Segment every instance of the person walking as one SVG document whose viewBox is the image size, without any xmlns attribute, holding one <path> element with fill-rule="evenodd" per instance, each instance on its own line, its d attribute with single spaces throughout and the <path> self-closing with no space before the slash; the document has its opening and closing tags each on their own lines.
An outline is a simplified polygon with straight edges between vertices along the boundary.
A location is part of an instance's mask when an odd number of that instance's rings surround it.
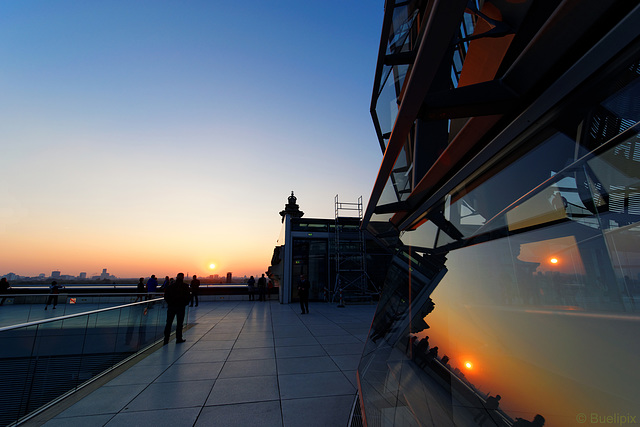
<svg viewBox="0 0 640 427">
<path fill-rule="evenodd" d="M 0 306 L 2 306 L 7 298 L 7 294 L 9 294 L 11 288 L 9 283 L 6 278 L 7 277 L 4 277 L 0 279 L 0 294 L 2 294 L 2 299 L 0 303 Z"/>
<path fill-rule="evenodd" d="M 259 301 L 265 301 L 266 279 L 264 274 L 262 274 L 262 275 L 258 280 L 258 285 Z"/>
<path fill-rule="evenodd" d="M 307 280 L 305 275 L 301 274 L 297 285 L 298 291 L 299 301 L 300 299 L 301 314 L 308 314 L 309 312 L 308 304 L 309 292 L 311 286 L 309 281 Z"/>
<path fill-rule="evenodd" d="M 50 286 L 50 294 L 47 300 L 44 310 L 47 310 L 49 304 L 53 303 L 53 309 L 56 309 L 56 305 L 58 304 L 58 298 L 59 290 L 64 287 L 60 285 L 55 281 L 53 281 Z"/>
<path fill-rule="evenodd" d="M 167 319 L 164 331 L 164 344 L 168 344 L 174 318 L 176 318 L 177 325 L 176 328 L 176 343 L 183 343 L 186 341 L 183 337 L 182 333 L 186 307 L 189 303 L 190 297 L 189 287 L 184 281 L 184 273 L 178 273 L 175 282 L 166 287 L 164 298 L 168 305 L 167 312 Z"/>
<path fill-rule="evenodd" d="M 196 275 L 193 275 L 193 279 L 191 282 L 190 286 L 191 296 L 190 303 L 190 307 L 194 307 L 194 300 L 195 302 L 195 306 L 197 307 L 199 302 L 198 298 L 199 292 L 199 288 L 201 283 L 200 280 L 198 280 Z"/>
</svg>

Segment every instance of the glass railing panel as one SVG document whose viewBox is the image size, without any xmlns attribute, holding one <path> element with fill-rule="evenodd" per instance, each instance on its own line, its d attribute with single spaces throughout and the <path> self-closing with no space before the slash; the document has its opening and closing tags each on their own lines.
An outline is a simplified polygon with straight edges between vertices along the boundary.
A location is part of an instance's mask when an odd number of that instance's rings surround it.
<svg viewBox="0 0 640 427">
<path fill-rule="evenodd" d="M 3 379 L 0 383 L 0 392 L 4 398 L 0 402 L 0 425 L 7 425 L 14 422 L 67 392 L 72 390 L 130 356 L 162 339 L 166 315 L 160 300 L 132 304 L 36 321 L 25 324 L 0 328 L 0 373 Z M 12 309 L 21 307 L 6 307 Z"/>
</svg>

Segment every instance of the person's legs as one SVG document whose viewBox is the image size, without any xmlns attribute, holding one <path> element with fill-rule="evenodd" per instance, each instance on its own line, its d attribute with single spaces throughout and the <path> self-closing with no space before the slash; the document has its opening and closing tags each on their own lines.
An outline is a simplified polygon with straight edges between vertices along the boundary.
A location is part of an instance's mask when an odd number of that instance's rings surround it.
<svg viewBox="0 0 640 427">
<path fill-rule="evenodd" d="M 183 324 L 185 316 L 185 307 L 182 307 L 176 310 L 177 327 L 176 325 L 176 341 L 177 343 L 185 341 L 183 339 L 182 333 L 183 331 Z"/>
<path fill-rule="evenodd" d="M 300 302 L 301 314 L 305 314 L 304 298 L 305 297 L 301 295 L 300 298 Z"/>
<path fill-rule="evenodd" d="M 197 307 L 199 304 L 198 294 L 196 294 L 198 293 L 194 294 L 195 300 L 195 306 Z"/>
<path fill-rule="evenodd" d="M 168 343 L 171 331 L 172 324 L 175 316 L 176 316 L 176 313 L 175 309 L 170 306 L 167 309 L 167 318 L 166 325 L 164 331 L 164 343 L 166 344 Z"/>
</svg>

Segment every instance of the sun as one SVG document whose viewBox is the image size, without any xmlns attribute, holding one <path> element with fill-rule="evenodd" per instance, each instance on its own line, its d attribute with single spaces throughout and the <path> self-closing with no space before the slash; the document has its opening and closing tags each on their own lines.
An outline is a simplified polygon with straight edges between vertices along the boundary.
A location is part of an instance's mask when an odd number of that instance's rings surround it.
<svg viewBox="0 0 640 427">
<path fill-rule="evenodd" d="M 210 263 L 212 264 L 209 264 L 209 269 L 213 270 L 214 268 L 215 270 L 216 265 L 214 263 Z"/>
<path fill-rule="evenodd" d="M 466 361 L 464 365 L 466 369 L 470 369 L 469 370 L 473 368 L 473 364 L 469 361 Z"/>
</svg>

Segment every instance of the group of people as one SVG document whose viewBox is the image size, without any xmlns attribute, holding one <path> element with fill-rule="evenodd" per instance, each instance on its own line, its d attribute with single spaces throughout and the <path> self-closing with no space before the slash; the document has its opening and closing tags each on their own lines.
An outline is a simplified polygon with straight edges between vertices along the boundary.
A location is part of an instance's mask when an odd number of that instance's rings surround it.
<svg viewBox="0 0 640 427">
<path fill-rule="evenodd" d="M 272 287 L 273 289 L 273 283 L 270 278 L 268 281 L 263 273 L 256 283 L 254 276 L 250 276 L 247 282 L 247 289 L 249 297 L 249 301 L 255 301 L 256 284 L 258 293 L 259 301 L 263 301 L 270 300 L 271 292 Z"/>
</svg>

